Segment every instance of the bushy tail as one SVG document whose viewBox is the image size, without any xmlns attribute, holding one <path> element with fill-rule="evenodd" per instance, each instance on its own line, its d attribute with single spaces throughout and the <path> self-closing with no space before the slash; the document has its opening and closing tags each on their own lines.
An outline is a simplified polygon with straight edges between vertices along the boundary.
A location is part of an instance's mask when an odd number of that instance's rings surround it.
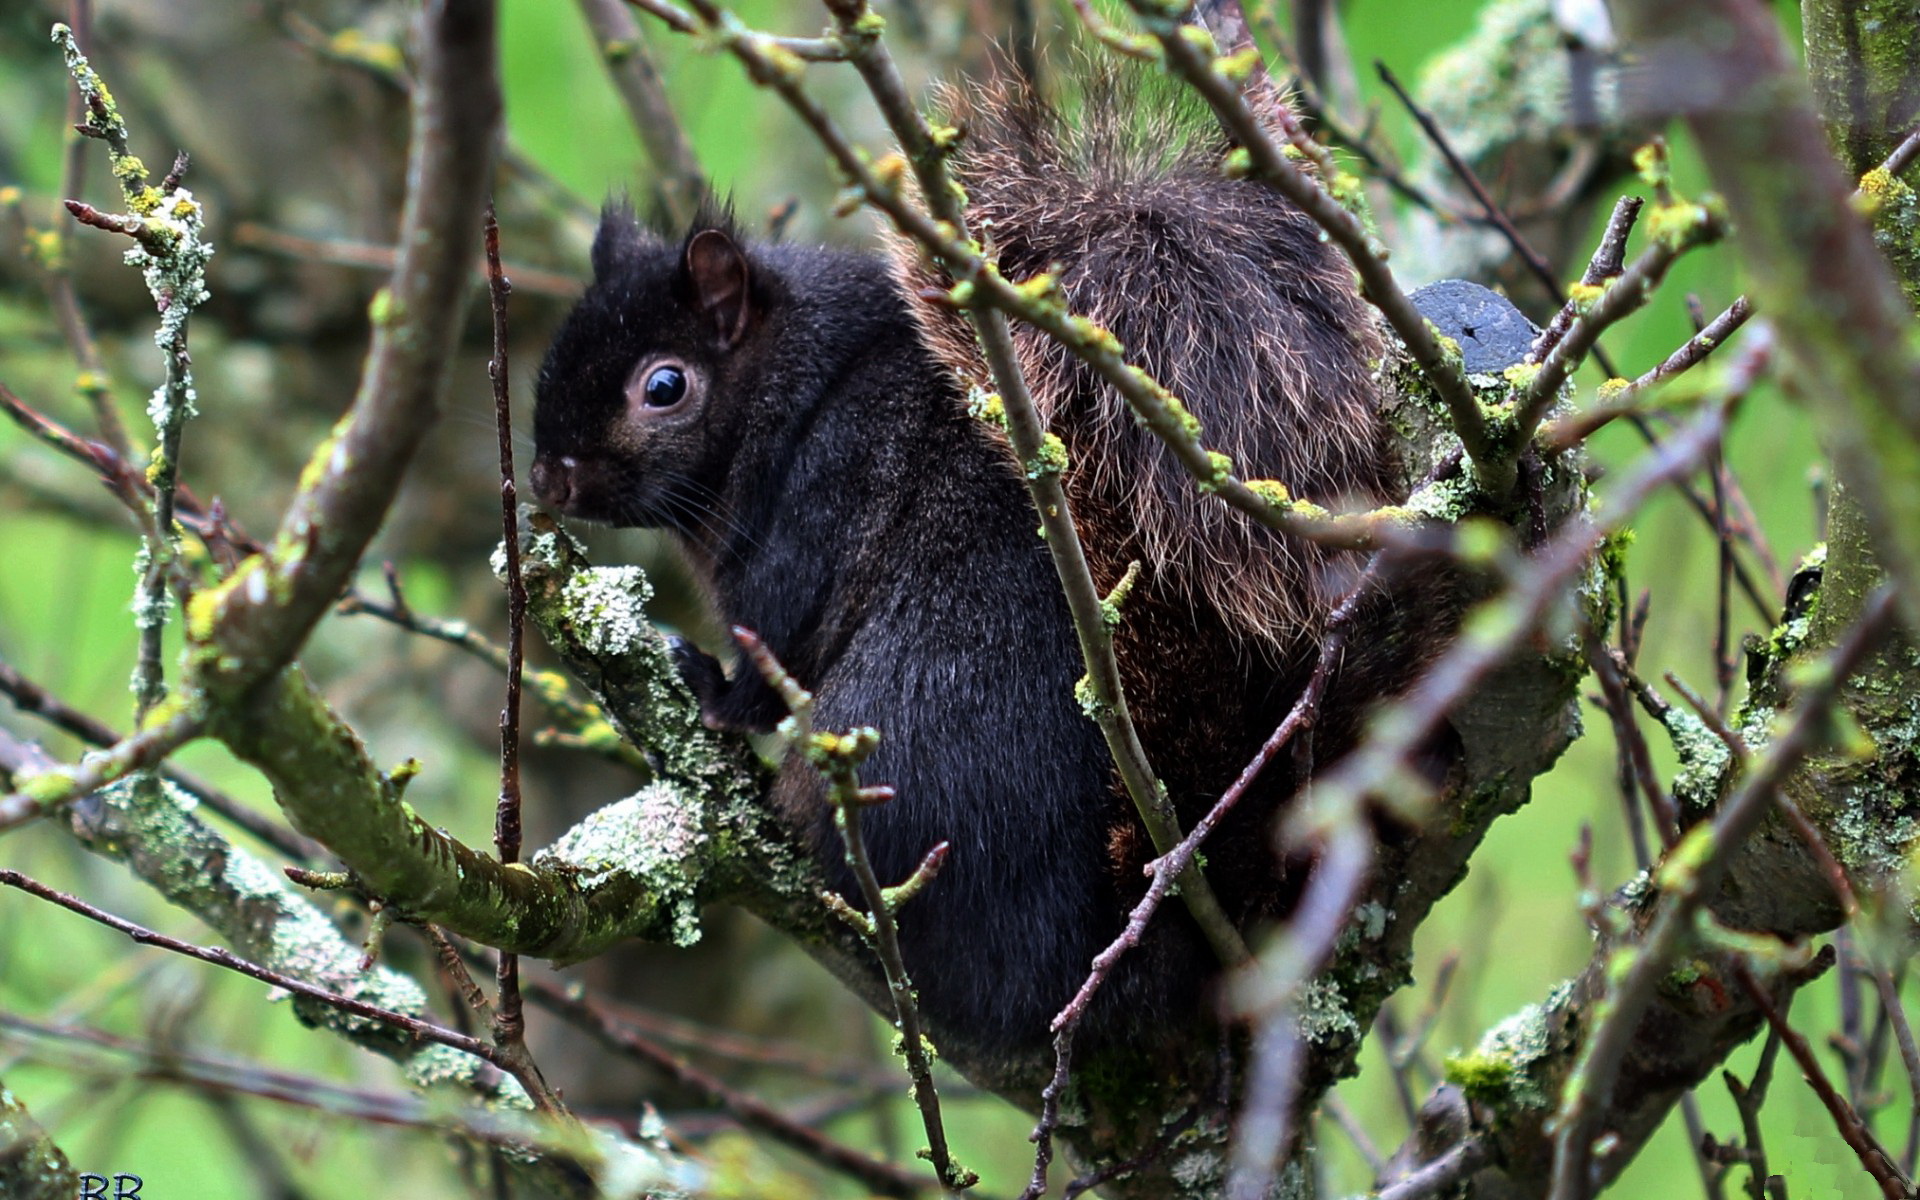
<svg viewBox="0 0 1920 1200">
<path fill-rule="evenodd" d="M 967 131 L 954 167 L 969 196 L 969 223 L 1013 281 L 1053 270 L 1071 308 L 1115 333 L 1129 358 L 1171 389 L 1201 421 L 1208 446 L 1230 455 L 1241 478 L 1279 480 L 1296 496 L 1333 508 L 1371 506 L 1385 498 L 1384 434 L 1369 373 L 1382 348 L 1371 312 L 1355 293 L 1350 270 L 1310 220 L 1268 187 L 1223 176 L 1224 145 L 1210 118 L 1168 85 L 1109 74 L 1092 82 L 1071 117 L 1010 80 L 965 92 L 949 88 L 940 102 Z M 1132 557 L 1144 560 L 1155 593 L 1213 607 L 1244 642 L 1296 650 L 1359 571 L 1359 558 L 1272 533 L 1201 492 L 1160 441 L 1134 421 L 1122 399 L 1045 333 L 1020 325 L 1015 336 L 1020 362 L 1047 425 L 1067 443 L 1072 463 L 1066 480 L 1099 574 L 1112 581 Z M 896 262 L 928 345 L 963 384 L 993 386 L 965 316 L 916 297 L 924 289 L 950 284 L 909 247 L 900 246 Z"/>
</svg>

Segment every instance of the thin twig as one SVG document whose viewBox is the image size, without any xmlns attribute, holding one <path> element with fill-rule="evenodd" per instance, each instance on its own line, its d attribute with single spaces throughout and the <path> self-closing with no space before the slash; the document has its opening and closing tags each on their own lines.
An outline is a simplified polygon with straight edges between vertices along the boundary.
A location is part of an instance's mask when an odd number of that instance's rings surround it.
<svg viewBox="0 0 1920 1200">
<path fill-rule="evenodd" d="M 1751 1200 L 1767 1200 L 1765 1192 L 1769 1173 L 1760 1116 L 1772 1078 L 1781 1043 L 1778 1031 L 1770 1029 L 1751 1079 L 1743 1085 L 1730 1071 L 1723 1071 L 1723 1077 L 1740 1115 L 1745 1142 L 1746 1160 L 1750 1168 L 1748 1189 Z M 1789 993 L 1784 1003 L 1790 1004 L 1793 997 Z"/>
<path fill-rule="evenodd" d="M 1600 684 L 1619 748 L 1628 766 L 1627 775 L 1644 795 L 1664 849 L 1670 849 L 1679 839 L 1680 831 L 1676 807 L 1672 798 L 1662 786 L 1654 770 L 1650 748 L 1636 721 L 1612 648 L 1603 645 L 1594 635 L 1584 639 L 1588 659 Z M 1647 866 L 1644 845 L 1636 845 L 1639 867 Z M 1629 795 L 1630 819 L 1637 832 L 1637 815 Z"/>
<path fill-rule="evenodd" d="M 483 213 L 483 235 L 493 335 L 493 351 L 487 367 L 492 386 L 498 444 L 505 581 L 508 605 L 506 699 L 500 715 L 500 786 L 495 816 L 495 841 L 500 863 L 513 864 L 520 860 L 522 837 L 520 763 L 520 732 L 523 635 L 527 598 L 521 575 L 517 494 L 514 469 L 509 379 L 507 302 L 512 288 L 501 266 L 498 222 L 490 199 Z M 502 951 L 497 962 L 496 996 L 491 1015 L 493 1042 L 516 1066 L 513 1074 L 524 1083 L 534 1081 L 529 1090 L 543 1111 L 561 1112 L 560 1099 L 547 1084 L 525 1041 L 525 1020 L 519 980 L 519 955 Z"/>
<path fill-rule="evenodd" d="M 1676 260 L 1689 249 L 1713 242 L 1723 235 L 1726 223 L 1707 208 L 1698 206 L 1696 218 L 1678 230 L 1655 239 L 1619 276 L 1605 284 L 1598 297 L 1576 302 L 1577 310 L 1563 337 L 1548 349 L 1536 372 L 1515 397 L 1515 446 L 1525 445 L 1559 395 L 1561 387 L 1589 350 L 1595 347 L 1602 332 L 1646 304 Z"/>
<path fill-rule="evenodd" d="M 1622 196 L 1617 199 L 1601 238 L 1589 260 L 1580 282 L 1585 287 L 1597 287 L 1620 274 L 1625 269 L 1625 246 L 1644 204 L 1644 199 L 1636 196 Z M 1536 361 L 1564 336 L 1575 315 L 1557 281 L 1550 290 L 1559 309 L 1535 341 L 1528 358 Z M 1600 356 L 1599 346 L 1595 345 L 1596 359 L 1610 378 L 1615 372 Z"/>
<path fill-rule="evenodd" d="M 232 232 L 234 244 L 300 260 L 366 271 L 390 272 L 398 261 L 399 251 L 395 247 L 347 239 L 307 237 L 251 223 L 241 223 Z M 583 289 L 579 280 L 569 275 L 520 264 L 510 264 L 508 269 L 518 289 L 528 293 L 566 300 L 578 299 Z M 476 284 L 484 286 L 486 281 L 484 260 L 476 260 L 474 278 Z"/>
<path fill-rule="evenodd" d="M 173 751 L 204 733 L 205 714 L 189 705 L 71 766 L 59 766 L 15 781 L 16 792 L 0 795 L 0 834 L 35 819 L 51 809 L 80 798 L 133 773 L 155 766 Z"/>
<path fill-rule="evenodd" d="M 1382 1179 L 1387 1169 L 1387 1161 L 1358 1117 L 1346 1106 L 1337 1093 L 1329 1093 L 1320 1102 L 1320 1112 L 1343 1133 L 1366 1164 L 1373 1180 L 1377 1182 Z"/>
<path fill-rule="evenodd" d="M 646 1064 L 729 1113 L 744 1126 L 758 1130 L 834 1170 L 855 1179 L 880 1195 L 909 1198 L 931 1186 L 922 1173 L 905 1171 L 830 1138 L 687 1062 L 684 1056 L 671 1051 L 623 1024 L 598 1004 L 572 991 L 537 983 L 528 990 L 533 1002 L 585 1031 L 610 1050 Z"/>
<path fill-rule="evenodd" d="M 633 124 L 653 170 L 655 189 L 668 219 L 676 229 L 690 224 L 708 192 L 708 182 L 629 7 L 620 0 L 577 0 L 601 56 Z"/>
<path fill-rule="evenodd" d="M 170 612 L 168 588 L 180 550 L 174 531 L 175 497 L 184 424 L 194 413 L 187 329 L 191 309 L 208 299 L 204 272 L 213 249 L 203 240 L 204 210 L 179 184 L 188 164 L 186 154 L 179 154 L 159 189 L 151 187 L 145 166 L 128 151 L 128 132 L 105 87 L 80 50 L 71 27 L 56 24 L 52 39 L 62 48 L 69 71 L 90 113 L 82 131 L 106 142 L 114 174 L 129 212 L 118 217 L 105 215 L 72 198 L 64 204 L 83 223 L 128 234 L 139 247 L 129 253 L 129 264 L 142 267 L 161 322 L 155 340 L 163 356 L 164 382 L 148 407 L 156 425 L 157 451 L 148 472 L 153 494 L 153 531 L 143 547 L 142 578 L 134 610 L 140 640 L 133 680 L 138 724 L 166 697 L 161 637 Z"/>
<path fill-rule="evenodd" d="M 1741 296 L 1703 329 L 1657 365 L 1623 388 L 1605 394 L 1601 402 L 1583 411 L 1558 418 L 1542 427 L 1540 439 L 1551 451 L 1560 452 L 1582 441 L 1614 419 L 1632 414 L 1649 389 L 1666 382 L 1695 367 L 1726 342 L 1729 336 L 1746 322 L 1754 311 L 1746 296 Z"/>
<path fill-rule="evenodd" d="M 536 1123 L 526 1114 L 474 1106 L 454 1108 L 434 1097 L 349 1088 L 327 1080 L 257 1064 L 193 1053 L 176 1046 L 159 1047 L 85 1027 L 45 1024 L 0 1011 L 0 1035 L 90 1048 L 133 1059 L 124 1074 L 139 1080 L 181 1084 L 201 1090 L 257 1097 L 324 1113 L 344 1120 L 451 1133 L 523 1154 L 532 1147 L 575 1163 L 582 1148 L 577 1138 L 546 1123 Z M 105 1056 L 89 1055 L 96 1064 Z"/>
<path fill-rule="evenodd" d="M 1428 1200 L 1432 1197 L 1450 1195 L 1457 1184 L 1491 1161 L 1491 1150 L 1483 1138 L 1471 1137 L 1456 1144 L 1444 1154 L 1378 1193 L 1377 1200 Z"/>
<path fill-rule="evenodd" d="M 1346 928 L 1373 867 L 1375 840 L 1369 818 L 1355 809 L 1350 820 L 1324 832 L 1312 874 L 1281 937 L 1265 949 L 1242 997 L 1243 1008 L 1259 1017 L 1244 1100 L 1237 1115 L 1226 1194 L 1232 1200 L 1264 1200 L 1269 1194 L 1278 1164 L 1294 1143 L 1297 1098 L 1304 1083 L 1305 1040 L 1299 1025 L 1297 1006 L 1301 991 L 1332 952 L 1342 930 Z"/>
<path fill-rule="evenodd" d="M 1864 1170 L 1876 1181 L 1887 1200 L 1911 1200 L 1912 1188 L 1884 1149 L 1880 1147 L 1855 1110 L 1835 1089 L 1806 1038 L 1793 1027 L 1765 988 L 1743 964 L 1736 968 L 1736 976 L 1749 997 L 1764 1015 L 1829 1113 L 1843 1139 L 1858 1157 Z"/>
<path fill-rule="evenodd" d="M 1915 129 L 1902 140 L 1881 164 L 1880 169 L 1891 177 L 1896 177 L 1904 173 L 1920 156 L 1920 129 Z"/>
<path fill-rule="evenodd" d="M 1455 150 L 1432 116 L 1419 106 L 1384 61 L 1374 60 L 1377 74 L 1416 122 L 1448 166 L 1481 206 L 1488 222 L 1498 231 L 1545 290 L 1563 307 L 1567 297 L 1552 267 L 1528 242 L 1469 165 Z M 1610 366 L 1602 366 L 1609 376 L 1614 374 Z M 1619 217 L 1621 209 L 1617 204 L 1614 215 Z"/>
<path fill-rule="evenodd" d="M 1889 1019 L 1908 1079 L 1910 1095 L 1909 1127 L 1907 1141 L 1900 1166 L 1903 1173 L 1912 1178 L 1920 1152 L 1920 1050 L 1901 1001 L 1899 976 L 1870 961 L 1869 967 L 1882 1002 L 1883 1010 Z"/>
<path fill-rule="evenodd" d="M 417 1040 L 437 1043 L 478 1057 L 508 1071 L 511 1065 L 488 1043 L 407 1014 L 388 1010 L 258 965 L 220 948 L 194 945 L 130 922 L 47 886 L 15 870 L 0 867 L 0 885 L 13 887 L 76 913 L 123 934 L 139 944 L 150 945 L 242 974 L 283 990 L 334 1007 L 349 1014 L 388 1025 Z"/>
</svg>

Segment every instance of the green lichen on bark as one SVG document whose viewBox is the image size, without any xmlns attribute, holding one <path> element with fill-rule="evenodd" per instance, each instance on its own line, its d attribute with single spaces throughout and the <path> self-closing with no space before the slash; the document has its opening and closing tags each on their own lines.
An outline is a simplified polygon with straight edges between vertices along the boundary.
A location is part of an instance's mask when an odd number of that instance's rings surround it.
<svg viewBox="0 0 1920 1200">
<path fill-rule="evenodd" d="M 1573 984 L 1563 982 L 1543 1003 L 1527 1006 L 1487 1032 L 1472 1052 L 1448 1057 L 1443 1065 L 1446 1080 L 1461 1088 L 1472 1101 L 1492 1111 L 1498 1120 L 1511 1118 L 1515 1110 L 1549 1111 L 1555 1106 L 1559 1082 L 1552 1074 L 1557 1056 L 1568 1043 L 1558 1018 L 1573 997 Z"/>
</svg>

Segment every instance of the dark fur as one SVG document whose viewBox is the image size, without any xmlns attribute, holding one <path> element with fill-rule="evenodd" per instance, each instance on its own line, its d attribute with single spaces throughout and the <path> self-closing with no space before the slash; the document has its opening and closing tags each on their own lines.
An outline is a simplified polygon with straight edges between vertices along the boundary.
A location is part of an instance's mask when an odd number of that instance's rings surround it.
<svg viewBox="0 0 1920 1200">
<path fill-rule="evenodd" d="M 942 877 L 903 913 L 903 944 L 929 1019 L 978 1043 L 1033 1047 L 1120 926 L 1150 851 L 1117 785 L 1099 732 L 1072 699 L 1083 663 L 1019 470 L 999 435 L 965 414 L 961 390 L 984 374 L 961 318 L 905 299 L 936 278 L 899 253 L 894 270 L 866 255 L 776 246 L 748 248 L 745 314 L 727 299 L 729 267 L 696 264 L 708 218 L 679 246 L 651 239 L 615 210 L 595 243 L 595 283 L 560 332 L 542 370 L 536 415 L 535 491 L 579 516 L 676 530 L 730 621 L 754 629 L 817 699 L 820 728 L 874 724 L 884 739 L 864 778 L 895 785 L 899 798 L 865 816 L 880 878 L 898 882 L 938 840 L 954 846 Z M 1109 98 L 1090 100 L 1089 135 L 1074 139 L 1033 99 L 1001 93 L 965 113 L 972 130 L 960 167 L 980 225 L 1013 278 L 1057 267 L 1072 305 L 1117 332 L 1132 356 L 1180 394 L 1247 477 L 1272 477 L 1321 504 L 1382 499 L 1385 440 L 1367 376 L 1378 337 L 1341 264 L 1302 216 L 1266 189 L 1220 177 L 1217 147 L 1170 133 L 1133 139 Z M 1189 821 L 1211 804 L 1295 699 L 1313 662 L 1321 622 L 1360 564 L 1263 531 L 1204 496 L 1086 369 L 1032 330 L 1021 330 L 1018 348 L 1044 414 L 1073 455 L 1067 480 L 1097 579 L 1110 589 L 1132 558 L 1147 565 L 1118 637 L 1130 702 L 1156 767 Z M 1086 1030 L 1096 1040 L 1195 1021 L 1209 960 L 1182 908 L 1170 904 L 1103 990 Z M 1303 765 L 1281 762 L 1209 846 L 1209 874 L 1242 920 L 1285 911 L 1296 887 L 1271 850 L 1270 818 L 1303 778 Z M 623 388 L 635 365 L 664 350 L 697 367 L 710 386 L 702 419 L 676 432 L 631 418 Z M 1347 742 L 1364 703 L 1398 683 L 1409 656 L 1372 645 L 1344 666 L 1312 747 L 1325 759 Z M 765 728 L 779 708 L 752 670 L 690 662 L 718 720 Z M 790 761 L 777 785 L 781 801 L 816 837 L 823 862 L 851 892 L 812 770 Z"/>
<path fill-rule="evenodd" d="M 1060 590 L 1024 489 L 990 430 L 967 415 L 954 387 L 926 354 L 882 260 L 855 254 L 774 246 L 750 250 L 753 320 L 738 347 L 722 350 L 698 312 L 681 247 L 646 239 L 626 214 L 610 213 L 595 253 L 596 282 L 560 331 L 540 376 L 535 428 L 544 492 L 563 457 L 574 458 L 570 512 L 616 523 L 674 528 L 711 584 L 727 621 L 753 629 L 818 699 L 814 720 L 823 730 L 874 724 L 884 737 L 862 777 L 897 788 L 897 799 L 863 815 L 878 876 L 897 883 L 937 841 L 953 843 L 944 873 L 901 917 L 907 960 L 930 1019 L 979 1041 L 1009 1046 L 1037 1041 L 1123 918 L 1104 843 L 1119 817 L 1103 740 L 1072 699 L 1082 667 Z M 664 348 L 705 369 L 714 383 L 706 418 L 689 438 L 668 444 L 626 430 L 623 383 L 637 360 Z M 1124 1012 L 1159 1020 L 1189 1002 L 1195 973 L 1150 968 L 1145 954 L 1108 987 L 1100 1021 Z M 780 802 L 817 837 L 824 865 L 853 896 L 813 769 L 794 759 L 779 779 Z M 711 699 L 711 715 L 728 724 L 764 727 L 780 714 L 753 670 L 736 665 L 732 682 Z"/>
</svg>

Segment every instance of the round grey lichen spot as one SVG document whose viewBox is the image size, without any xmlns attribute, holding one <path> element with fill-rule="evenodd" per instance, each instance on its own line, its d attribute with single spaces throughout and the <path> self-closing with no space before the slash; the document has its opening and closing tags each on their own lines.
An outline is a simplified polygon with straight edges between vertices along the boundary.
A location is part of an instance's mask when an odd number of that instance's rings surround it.
<svg viewBox="0 0 1920 1200">
<path fill-rule="evenodd" d="M 636 651 L 655 633 L 643 610 L 653 591 L 640 567 L 594 567 L 570 577 L 562 591 L 562 604 L 572 621 L 575 637 L 584 651 L 597 657 L 615 657 Z"/>
<path fill-rule="evenodd" d="M 632 796 L 602 808 L 575 825 L 558 842 L 535 857 L 535 869 L 559 867 L 573 871 L 581 886 L 591 891 L 622 875 L 638 879 L 664 911 L 675 945 L 691 945 L 699 939 L 697 888 L 705 874 L 707 840 L 699 808 L 666 783 L 653 783 Z"/>
</svg>

